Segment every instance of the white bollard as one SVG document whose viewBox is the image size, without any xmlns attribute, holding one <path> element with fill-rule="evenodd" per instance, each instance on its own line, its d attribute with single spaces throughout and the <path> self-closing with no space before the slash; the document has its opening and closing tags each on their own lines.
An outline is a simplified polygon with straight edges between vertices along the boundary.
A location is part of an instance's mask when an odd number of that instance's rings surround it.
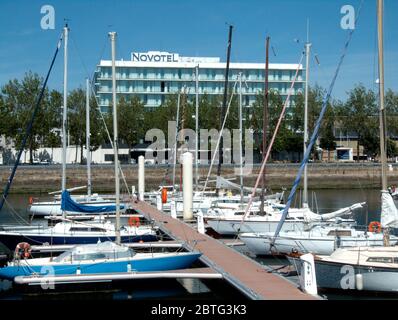
<svg viewBox="0 0 398 320">
<path fill-rule="evenodd" d="M 197 228 L 199 233 L 204 234 L 205 234 L 205 228 L 204 223 L 203 214 L 201 210 L 199 210 L 197 214 Z"/>
<path fill-rule="evenodd" d="M 193 204 L 192 206 L 193 200 L 193 155 L 189 152 L 185 152 L 183 155 L 183 216 L 184 220 L 193 220 Z"/>
<path fill-rule="evenodd" d="M 136 190 L 134 185 L 132 185 L 131 188 L 131 194 L 134 195 L 135 195 Z"/>
<path fill-rule="evenodd" d="M 300 286 L 302 290 L 306 293 L 313 295 L 317 295 L 317 286 L 315 268 L 314 257 L 312 254 L 308 253 L 301 256 L 300 259 L 302 264 L 300 274 Z"/>
<path fill-rule="evenodd" d="M 171 199 L 170 204 L 171 217 L 175 219 L 177 219 L 177 215 L 176 204 L 175 199 Z"/>
<path fill-rule="evenodd" d="M 144 156 L 139 156 L 138 159 L 138 198 L 140 201 L 144 201 L 145 185 L 145 161 Z"/>
</svg>

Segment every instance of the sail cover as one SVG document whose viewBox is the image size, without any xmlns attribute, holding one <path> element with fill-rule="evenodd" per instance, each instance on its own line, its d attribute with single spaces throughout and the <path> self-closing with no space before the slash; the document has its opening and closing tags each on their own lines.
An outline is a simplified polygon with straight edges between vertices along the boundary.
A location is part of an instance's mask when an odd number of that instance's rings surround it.
<svg viewBox="0 0 398 320">
<path fill-rule="evenodd" d="M 389 191 L 382 190 L 381 193 L 381 223 L 382 227 L 387 227 L 398 228 L 398 211 L 396 207 L 393 199 Z"/>
<path fill-rule="evenodd" d="M 306 222 L 326 221 L 334 218 L 352 214 L 354 210 L 361 208 L 366 204 L 364 203 L 356 203 L 349 207 L 346 207 L 333 212 L 322 214 L 318 214 L 314 213 L 311 211 L 305 213 L 305 218 Z"/>
<path fill-rule="evenodd" d="M 116 206 L 114 205 L 108 205 L 110 206 L 102 205 L 86 205 L 80 204 L 74 201 L 67 190 L 62 191 L 61 204 L 61 210 L 66 211 L 72 212 L 91 213 L 96 213 L 115 212 L 116 210 Z M 120 205 L 120 209 L 124 209 L 124 205 Z"/>
</svg>

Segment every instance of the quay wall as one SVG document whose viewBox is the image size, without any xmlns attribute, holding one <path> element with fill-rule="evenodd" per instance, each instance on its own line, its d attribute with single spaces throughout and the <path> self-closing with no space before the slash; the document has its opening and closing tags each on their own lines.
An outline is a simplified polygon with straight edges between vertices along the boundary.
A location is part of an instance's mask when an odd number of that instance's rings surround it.
<svg viewBox="0 0 398 320">
<path fill-rule="evenodd" d="M 381 169 L 380 164 L 374 163 L 310 163 L 308 167 L 308 184 L 310 189 L 319 189 L 380 188 L 381 182 Z M 10 193 L 44 193 L 61 189 L 61 165 L 21 165 L 17 170 Z M 283 187 L 290 189 L 297 173 L 299 164 L 271 164 L 266 166 L 266 185 L 275 191 Z M 91 169 L 93 192 L 114 192 L 114 165 L 93 165 Z M 148 165 L 145 167 L 146 185 L 146 191 L 155 188 L 161 183 L 171 184 L 173 167 L 165 165 L 160 166 Z M 87 185 L 87 173 L 85 165 L 67 165 L 67 187 Z M 122 165 L 123 172 L 130 190 L 132 185 L 138 186 L 138 165 Z M 259 166 L 255 166 L 250 173 L 244 173 L 244 185 L 253 186 L 259 171 Z M 239 172 L 239 168 L 231 166 L 222 166 L 222 177 L 229 178 L 236 177 L 235 183 L 239 183 L 239 179 L 234 172 Z M 4 188 L 13 167 L 5 166 L 0 166 L 0 185 Z M 388 180 L 390 185 L 398 183 L 398 164 L 392 164 L 392 171 L 388 169 Z M 199 171 L 200 179 L 205 179 L 209 166 L 200 166 Z M 176 183 L 180 182 L 180 164 L 176 170 Z M 215 180 L 216 167 L 214 167 L 209 180 Z M 125 185 L 121 180 L 121 186 Z"/>
</svg>

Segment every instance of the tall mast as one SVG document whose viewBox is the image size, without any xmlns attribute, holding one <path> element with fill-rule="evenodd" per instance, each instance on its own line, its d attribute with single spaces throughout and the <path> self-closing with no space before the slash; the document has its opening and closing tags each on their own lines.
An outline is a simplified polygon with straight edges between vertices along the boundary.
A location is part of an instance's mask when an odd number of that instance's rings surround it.
<svg viewBox="0 0 398 320">
<path fill-rule="evenodd" d="M 243 140 L 243 131 L 242 110 L 242 72 L 239 72 L 239 136 L 240 156 L 240 189 L 241 203 L 243 203 L 243 195 L 244 197 L 243 190 Z"/>
<path fill-rule="evenodd" d="M 195 126 L 195 136 L 196 134 L 195 142 L 196 146 L 195 153 L 195 177 L 196 191 L 198 191 L 198 159 L 199 139 L 199 88 L 199 66 L 198 64 L 195 68 L 195 87 L 196 101 Z"/>
<path fill-rule="evenodd" d="M 62 191 L 66 190 L 66 151 L 67 137 L 66 133 L 67 111 L 67 76 L 68 54 L 68 25 L 66 24 L 64 28 L 64 72 L 63 95 L 63 108 L 62 131 L 62 147 L 63 145 L 62 154 L 62 188 L 61 186 Z"/>
<path fill-rule="evenodd" d="M 119 182 L 118 147 L 118 139 L 117 116 L 116 88 L 116 79 L 115 56 L 115 48 L 116 32 L 110 32 L 109 35 L 111 40 L 112 62 L 112 92 L 113 114 L 113 127 L 114 135 L 113 133 L 114 139 L 113 143 L 114 149 L 114 160 L 115 182 L 115 186 L 116 208 L 116 222 L 115 226 L 116 236 L 116 243 L 120 244 L 121 240 L 120 233 L 120 193 L 119 186 L 120 180 Z"/>
<path fill-rule="evenodd" d="M 310 53 L 311 43 L 309 42 L 308 21 L 307 22 L 307 41 L 305 45 L 306 63 L 305 89 L 305 93 L 304 116 L 304 135 L 303 150 L 303 154 L 305 154 L 307 149 L 308 139 L 308 107 L 309 79 L 310 57 Z M 305 164 L 303 175 L 303 195 L 302 204 L 304 208 L 308 207 L 308 185 L 307 168 L 307 164 Z"/>
<path fill-rule="evenodd" d="M 87 194 L 90 199 L 91 196 L 91 163 L 90 142 L 90 91 L 90 85 L 88 77 L 86 80 L 86 150 L 87 172 Z"/>
<path fill-rule="evenodd" d="M 268 35 L 266 38 L 266 59 L 265 68 L 264 91 L 264 96 L 263 119 L 263 128 L 262 151 L 262 159 L 264 160 L 266 154 L 267 148 L 267 141 L 268 119 L 268 96 L 269 86 L 268 82 L 269 64 L 269 46 L 270 38 Z M 262 178 L 262 182 L 261 195 L 260 213 L 263 214 L 264 212 L 264 204 L 266 177 L 266 171 L 264 167 Z"/>
<path fill-rule="evenodd" d="M 231 24 L 229 27 L 228 45 L 227 50 L 227 59 L 225 72 L 224 93 L 223 98 L 223 102 L 220 114 L 220 130 L 221 130 L 226 111 L 227 100 L 228 94 L 228 89 L 229 71 L 230 57 L 231 49 L 232 33 L 233 27 Z M 217 177 L 221 177 L 221 164 L 223 153 L 223 138 L 221 137 L 219 148 L 219 160 L 217 170 Z M 222 131 L 218 134 L 222 135 Z"/>
<path fill-rule="evenodd" d="M 379 115 L 380 127 L 380 154 L 381 158 L 382 180 L 382 190 L 387 190 L 387 161 L 385 144 L 386 142 L 386 117 L 384 103 L 384 65 L 383 42 L 383 0 L 379 0 L 377 1 L 378 41 L 378 53 L 379 75 L 379 95 L 380 111 Z"/>
</svg>

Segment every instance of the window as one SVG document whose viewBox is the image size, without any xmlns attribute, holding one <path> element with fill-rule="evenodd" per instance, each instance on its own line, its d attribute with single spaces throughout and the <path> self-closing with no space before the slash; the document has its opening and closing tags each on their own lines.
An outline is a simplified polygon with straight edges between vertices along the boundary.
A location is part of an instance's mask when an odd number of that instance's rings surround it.
<svg viewBox="0 0 398 320">
<path fill-rule="evenodd" d="M 161 92 L 165 92 L 165 83 L 163 80 L 160 85 L 161 89 L 160 87 L 161 91 Z"/>
<path fill-rule="evenodd" d="M 387 257 L 369 257 L 367 260 L 367 262 L 371 262 L 384 263 L 398 263 L 397 258 Z"/>
<path fill-rule="evenodd" d="M 351 231 L 349 230 L 331 230 L 330 232 L 329 230 L 328 236 L 351 236 Z"/>
<path fill-rule="evenodd" d="M 104 259 L 106 258 L 105 254 L 101 253 L 89 253 L 85 254 L 77 254 L 73 256 L 73 259 L 76 260 L 89 260 Z"/>
</svg>

